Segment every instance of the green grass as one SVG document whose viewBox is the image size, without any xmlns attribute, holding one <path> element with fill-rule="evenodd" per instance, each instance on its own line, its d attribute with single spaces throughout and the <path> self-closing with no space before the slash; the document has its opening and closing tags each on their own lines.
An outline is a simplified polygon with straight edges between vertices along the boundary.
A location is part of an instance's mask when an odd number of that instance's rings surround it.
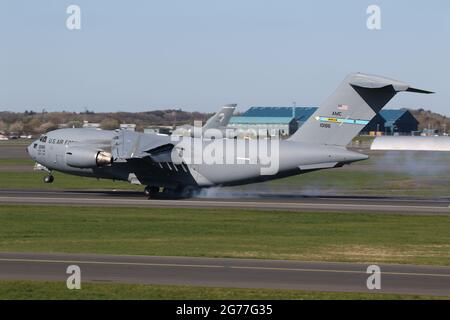
<svg viewBox="0 0 450 320">
<path fill-rule="evenodd" d="M 102 179 L 98 179 L 85 177 L 79 177 L 57 172 L 54 172 L 55 182 L 51 184 L 47 184 L 43 183 L 43 179 L 47 174 L 43 172 L 10 172 L 0 171 L 0 189 L 47 189 L 51 190 L 66 189 L 82 190 L 105 189 L 136 190 L 143 191 L 144 187 L 133 185 L 127 182 Z"/>
<path fill-rule="evenodd" d="M 433 299 L 449 299 L 449 297 L 442 297 L 407 295 L 385 294 L 354 293 L 311 292 L 305 291 L 264 289 L 248 289 L 178 286 L 146 285 L 83 283 L 80 290 L 68 290 L 64 282 L 11 281 L 0 281 L 0 300 L 6 300 L 45 299 L 49 300 L 110 299 L 143 300 L 166 300 L 170 299 L 177 300 L 292 300 L 314 300 L 318 299 L 327 300 L 405 300 L 418 299 L 422 300 Z"/>
<path fill-rule="evenodd" d="M 23 146 L 31 144 L 34 140 L 35 139 L 25 139 L 19 138 L 21 139 L 14 139 L 2 141 L 0 141 L 0 147 L 3 146 L 15 146 L 15 145 L 19 146 Z"/>
<path fill-rule="evenodd" d="M 313 213 L 253 211 L 221 209 L 181 209 L 45 206 L 18 206 L 0 206 L 0 251 L 133 254 L 142 255 L 217 257 L 284 259 L 315 261 L 329 261 L 450 265 L 450 216 L 411 216 L 344 213 Z"/>
<path fill-rule="evenodd" d="M 60 189 L 88 189 L 110 189 L 133 190 L 142 191 L 144 187 L 140 186 L 132 185 L 127 182 L 74 176 L 58 172 L 54 172 L 55 182 L 51 184 L 47 184 L 43 183 L 43 179 L 46 175 L 46 173 L 41 171 L 25 171 L 20 168 L 2 171 L 2 166 L 17 166 L 29 169 L 33 167 L 35 162 L 30 159 L 14 158 L 16 159 L 0 159 L 0 189 L 49 189 L 53 190 Z"/>
<path fill-rule="evenodd" d="M 335 187 L 336 188 L 350 188 L 358 186 L 359 187 L 373 189 L 378 189 L 382 186 L 384 181 L 389 180 L 401 180 L 409 178 L 406 174 L 363 171 L 364 170 L 356 171 L 345 171 L 337 169 L 331 169 L 329 170 L 313 172 L 298 176 L 294 176 L 283 179 L 271 181 L 270 184 L 275 185 L 297 185 L 301 180 L 304 185 L 309 187 L 314 186 L 319 186 L 327 188 Z"/>
<path fill-rule="evenodd" d="M 262 184 L 262 188 L 269 192 L 273 190 L 283 192 L 293 190 L 301 194 L 365 195 L 378 196 L 401 196 L 450 197 L 450 157 L 445 153 L 372 153 L 370 159 L 347 166 L 341 169 L 324 170 L 272 181 Z M 6 158 L 0 160 L 0 188 L 7 189 L 35 188 L 44 189 L 110 189 L 143 190 L 142 186 L 134 186 L 124 182 L 115 182 L 108 180 L 97 180 L 93 178 L 83 178 L 55 172 L 55 182 L 51 184 L 41 183 L 45 173 L 41 172 L 32 172 L 33 161 L 26 158 Z M 235 188 L 237 190 L 256 190 L 253 185 Z"/>
<path fill-rule="evenodd" d="M 290 187 L 306 194 L 311 193 L 331 193 L 334 195 L 369 195 L 374 196 L 379 195 L 388 196 L 415 196 L 438 197 L 448 197 L 450 193 L 450 174 L 446 174 L 438 173 L 434 175 L 412 177 L 411 175 L 404 173 L 389 172 L 370 170 L 346 170 L 333 169 L 329 170 L 319 171 L 269 182 L 268 186 L 283 188 Z"/>
<path fill-rule="evenodd" d="M 13 165 L 28 166 L 33 167 L 35 163 L 32 159 L 22 158 L 9 158 L 5 159 L 0 159 L 0 168 L 4 165 Z"/>
<path fill-rule="evenodd" d="M 450 193 L 450 174 L 438 174 L 413 178 L 409 175 L 402 173 L 357 170 L 353 171 L 335 169 L 309 173 L 269 182 L 265 184 L 267 190 L 290 190 L 294 188 L 297 193 L 311 194 L 311 192 L 320 194 L 329 193 L 336 195 L 368 195 L 411 196 L 448 197 Z M 0 189 L 48 189 L 52 190 L 63 189 L 89 190 L 100 189 L 143 190 L 143 186 L 132 185 L 126 182 L 74 176 L 57 172 L 54 172 L 55 182 L 51 184 L 43 183 L 44 172 L 12 171 L 0 171 Z M 16 163 L 10 160 L 2 160 L 0 164 L 7 165 L 33 165 L 26 160 L 22 160 Z M 253 185 L 235 188 L 237 190 L 255 190 Z"/>
</svg>

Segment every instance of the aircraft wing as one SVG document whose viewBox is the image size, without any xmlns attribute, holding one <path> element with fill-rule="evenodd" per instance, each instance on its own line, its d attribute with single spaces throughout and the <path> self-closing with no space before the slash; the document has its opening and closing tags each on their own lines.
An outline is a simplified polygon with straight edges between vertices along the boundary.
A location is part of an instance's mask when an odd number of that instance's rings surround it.
<svg viewBox="0 0 450 320">
<path fill-rule="evenodd" d="M 170 136 L 154 134 L 145 134 L 126 130 L 122 130 L 113 140 L 111 147 L 112 155 L 116 162 L 127 161 L 134 159 L 144 159 L 144 158 L 153 162 L 172 162 L 172 152 L 175 147 L 176 142 L 172 140 Z M 208 129 L 213 129 L 224 130 L 228 124 L 231 117 L 236 107 L 236 104 L 222 106 L 221 110 L 208 120 L 202 129 L 203 132 Z"/>
<path fill-rule="evenodd" d="M 116 162 L 123 162 L 135 159 L 141 159 L 146 158 L 154 162 L 172 162 L 171 157 L 171 153 L 174 146 L 169 136 L 154 134 L 147 134 L 123 130 L 113 139 L 111 148 L 112 154 Z"/>
</svg>

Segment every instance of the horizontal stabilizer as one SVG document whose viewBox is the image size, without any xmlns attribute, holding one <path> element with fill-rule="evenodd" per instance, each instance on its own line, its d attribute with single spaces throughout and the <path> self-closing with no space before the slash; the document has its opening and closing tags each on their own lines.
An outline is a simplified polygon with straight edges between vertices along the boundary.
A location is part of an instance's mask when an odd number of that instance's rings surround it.
<svg viewBox="0 0 450 320">
<path fill-rule="evenodd" d="M 416 93 L 427 94 L 433 94 L 435 93 L 431 91 L 421 90 L 423 89 L 418 89 L 410 87 L 405 91 Z"/>
</svg>

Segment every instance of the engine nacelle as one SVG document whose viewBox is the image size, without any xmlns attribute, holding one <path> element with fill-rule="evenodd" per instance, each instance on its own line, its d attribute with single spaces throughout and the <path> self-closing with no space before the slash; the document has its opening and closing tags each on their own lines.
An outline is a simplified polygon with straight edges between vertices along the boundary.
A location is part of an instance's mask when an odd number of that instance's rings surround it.
<svg viewBox="0 0 450 320">
<path fill-rule="evenodd" d="M 113 160 L 111 154 L 107 152 L 77 147 L 67 148 L 66 155 L 66 165 L 77 168 L 87 168 L 100 167 L 112 164 Z"/>
</svg>

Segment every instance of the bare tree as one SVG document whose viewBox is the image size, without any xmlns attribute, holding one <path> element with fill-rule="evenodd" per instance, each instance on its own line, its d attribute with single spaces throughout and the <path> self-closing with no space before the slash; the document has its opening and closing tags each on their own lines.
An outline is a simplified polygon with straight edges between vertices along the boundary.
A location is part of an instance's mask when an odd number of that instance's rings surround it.
<svg viewBox="0 0 450 320">
<path fill-rule="evenodd" d="M 6 123 L 2 120 L 0 120 L 0 132 L 4 132 L 7 131 L 7 127 L 8 128 Z"/>
<path fill-rule="evenodd" d="M 37 129 L 37 133 L 44 133 L 53 130 L 57 129 L 58 127 L 57 125 L 51 122 L 47 122 L 43 124 Z"/>
<path fill-rule="evenodd" d="M 10 125 L 9 131 L 13 133 L 20 134 L 23 132 L 23 123 L 20 121 L 16 121 Z"/>
<path fill-rule="evenodd" d="M 119 120 L 112 118 L 105 118 L 105 119 L 101 121 L 100 126 L 102 129 L 107 130 L 112 130 L 116 129 L 120 127 L 120 123 Z"/>
</svg>

